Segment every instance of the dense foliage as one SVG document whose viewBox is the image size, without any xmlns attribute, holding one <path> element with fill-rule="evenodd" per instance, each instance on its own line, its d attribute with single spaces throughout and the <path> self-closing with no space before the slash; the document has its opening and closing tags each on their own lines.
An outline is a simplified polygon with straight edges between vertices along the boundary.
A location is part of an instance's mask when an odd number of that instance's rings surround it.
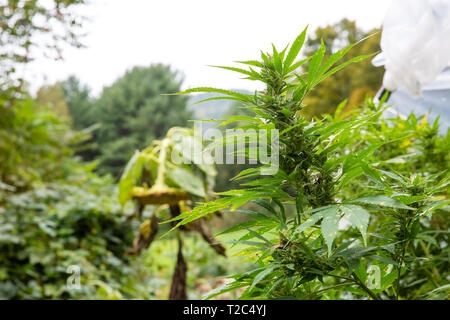
<svg viewBox="0 0 450 320">
<path fill-rule="evenodd" d="M 345 102 L 339 105 L 335 114 L 316 121 L 309 121 L 300 114 L 308 94 L 315 86 L 351 63 L 366 59 L 367 55 L 354 57 L 339 65 L 334 66 L 355 44 L 351 45 L 327 57 L 324 42 L 311 56 L 299 61 L 295 60 L 305 40 L 306 28 L 287 50 L 261 53 L 261 60 L 241 61 L 250 68 L 220 67 L 246 75 L 248 79 L 265 82 L 266 90 L 252 94 L 244 94 L 207 87 L 190 89 L 180 93 L 211 92 L 225 94 L 227 99 L 237 100 L 258 116 L 238 119 L 247 121 L 245 129 L 277 129 L 279 133 L 279 171 L 271 176 L 264 176 L 243 185 L 250 188 L 221 192 L 222 198 L 204 204 L 172 220 L 179 220 L 178 227 L 216 211 L 231 208 L 232 212 L 248 215 L 251 219 L 224 232 L 245 231 L 232 243 L 247 246 L 241 252 L 255 262 L 255 270 L 233 276 L 235 281 L 219 292 L 245 287 L 242 298 L 265 298 L 330 299 L 367 297 L 373 299 L 413 299 L 443 296 L 448 288 L 448 227 L 443 216 L 448 209 L 448 148 L 448 138 L 437 137 L 437 122 L 431 126 L 423 118 L 420 124 L 416 118 L 385 120 L 381 118 L 384 110 L 383 102 L 375 104 L 368 100 L 367 107 L 358 112 L 343 114 Z M 235 179 L 253 178 L 261 173 L 259 167 L 240 172 Z M 255 202 L 261 208 L 257 210 L 242 210 L 238 208 L 249 202 Z M 296 70 L 309 60 L 306 74 L 297 74 Z"/>
<path fill-rule="evenodd" d="M 132 245 L 134 229 L 127 221 L 117 202 L 110 195 L 114 191 L 111 179 L 99 177 L 91 172 L 94 166 L 83 164 L 73 158 L 72 145 L 87 137 L 82 134 L 73 132 L 67 123 L 58 119 L 48 108 L 39 107 L 30 99 L 17 99 L 13 106 L 1 109 L 0 139 L 0 251 L 1 255 L 0 274 L 0 298 L 71 298 L 82 297 L 113 298 L 118 291 L 124 297 L 151 297 L 153 292 L 136 281 L 137 269 L 131 267 L 131 261 L 126 252 Z M 81 290 L 69 290 L 66 285 L 70 273 L 67 268 L 72 264 L 81 267 Z"/>
<path fill-rule="evenodd" d="M 127 223 L 123 214 L 117 207 L 111 206 L 109 198 L 101 195 L 112 190 L 104 187 L 104 181 L 90 177 L 88 182 L 81 180 L 77 183 L 64 185 L 54 184 L 43 186 L 24 193 L 9 195 L 2 204 L 0 219 L 1 228 L 0 247 L 2 262 L 0 269 L 0 298 L 32 299 L 41 298 L 100 298 L 135 297 L 150 298 L 154 293 L 136 280 L 137 272 L 132 268 L 130 259 L 126 254 L 126 250 L 131 246 L 133 234 L 132 226 Z M 80 268 L 81 285 L 79 291 L 67 287 L 67 282 L 72 274 L 69 266 L 76 266 Z"/>
<path fill-rule="evenodd" d="M 51 112 L 49 108 L 42 108 L 38 112 L 38 106 L 31 98 L 16 100 L 13 106 L 0 109 L 0 180 L 15 190 L 27 190 L 33 187 L 34 183 L 39 180 L 48 181 L 66 176 L 70 169 L 69 162 L 64 162 L 63 159 L 69 159 L 72 154 L 70 146 L 84 138 L 82 134 L 72 132 L 66 124 L 57 118 L 55 114 Z"/>
</svg>

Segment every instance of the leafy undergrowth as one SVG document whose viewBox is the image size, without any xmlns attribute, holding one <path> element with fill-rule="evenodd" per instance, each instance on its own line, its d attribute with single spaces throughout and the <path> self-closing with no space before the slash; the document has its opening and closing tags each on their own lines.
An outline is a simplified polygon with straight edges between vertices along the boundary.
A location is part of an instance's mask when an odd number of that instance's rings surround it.
<svg viewBox="0 0 450 320">
<path fill-rule="evenodd" d="M 4 299 L 24 299 L 81 298 L 85 299 L 114 298 L 151 298 L 153 294 L 150 288 L 140 284 L 137 270 L 133 266 L 133 260 L 126 255 L 126 251 L 131 245 L 133 237 L 133 228 L 125 221 L 125 217 L 114 202 L 107 196 L 113 189 L 101 179 L 89 180 L 70 185 L 48 184 L 17 195 L 9 195 L 0 209 L 0 251 L 2 255 L 2 262 L 0 266 L 0 297 Z M 80 269 L 80 289 L 67 288 L 67 282 L 72 275 L 70 265 Z"/>
</svg>

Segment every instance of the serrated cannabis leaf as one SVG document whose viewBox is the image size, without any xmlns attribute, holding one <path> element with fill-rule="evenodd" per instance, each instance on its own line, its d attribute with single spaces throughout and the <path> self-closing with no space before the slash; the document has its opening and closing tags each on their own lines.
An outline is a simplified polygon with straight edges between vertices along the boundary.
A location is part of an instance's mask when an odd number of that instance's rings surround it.
<svg viewBox="0 0 450 320">
<path fill-rule="evenodd" d="M 349 201 L 351 203 L 357 203 L 361 204 L 374 205 L 384 207 L 395 208 L 399 209 L 416 210 L 413 208 L 408 206 L 397 200 L 384 196 L 379 195 L 377 196 L 371 196 L 363 197 Z"/>
<path fill-rule="evenodd" d="M 343 213 L 345 218 L 355 227 L 359 230 L 362 236 L 364 241 L 364 245 L 367 245 L 367 236 L 366 234 L 370 216 L 369 212 L 360 206 L 354 205 L 342 205 L 340 207 Z"/>
</svg>

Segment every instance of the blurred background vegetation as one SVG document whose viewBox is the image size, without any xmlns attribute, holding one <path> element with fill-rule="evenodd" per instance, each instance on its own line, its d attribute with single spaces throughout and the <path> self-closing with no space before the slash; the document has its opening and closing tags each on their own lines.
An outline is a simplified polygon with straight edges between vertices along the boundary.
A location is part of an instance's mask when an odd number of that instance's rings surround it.
<svg viewBox="0 0 450 320">
<path fill-rule="evenodd" d="M 62 43 L 82 47 L 82 17 L 73 14 L 75 7 L 85 5 L 83 0 L 52 0 L 50 6 L 41 6 L 39 1 L 11 0 L 0 7 L 0 185 L 0 298 L 166 298 L 176 255 L 175 239 L 170 236 L 158 240 L 139 257 L 127 255 L 139 226 L 127 218 L 133 211 L 132 206 L 121 207 L 117 201 L 116 184 L 126 163 L 136 149 L 146 148 L 154 139 L 162 138 L 172 126 L 192 126 L 190 119 L 217 119 L 222 116 L 240 114 L 240 106 L 222 101 L 205 103 L 189 107 L 192 103 L 212 96 L 205 94 L 190 97 L 160 95 L 179 91 L 183 81 L 179 73 L 169 65 L 157 64 L 133 67 L 97 96 L 93 96 L 89 88 L 73 75 L 63 81 L 41 87 L 36 94 L 31 94 L 19 70 L 39 54 L 60 59 Z M 382 81 L 383 69 L 373 67 L 368 60 L 352 65 L 322 83 L 308 98 L 305 116 L 312 117 L 334 112 L 339 103 L 348 98 L 346 111 L 350 111 L 379 89 Z M 187 238 L 185 256 L 189 266 L 188 277 L 189 298 L 195 299 L 224 283 L 223 276 L 246 269 L 246 264 L 237 257 L 226 260 L 220 257 L 194 234 Z M 345 19 L 337 23 L 316 29 L 306 45 L 306 54 L 317 49 L 322 37 L 330 54 L 377 31 L 364 32 L 352 21 Z M 222 165 L 218 171 L 216 192 L 232 187 L 229 179 L 243 167 Z M 82 265 L 82 290 L 66 289 L 67 267 L 74 264 Z M 357 46 L 349 55 L 356 56 L 379 51 L 378 33 Z M 211 228 L 218 231 L 237 222 L 232 216 L 224 220 L 211 220 Z M 234 249 L 227 245 L 230 256 Z"/>
</svg>

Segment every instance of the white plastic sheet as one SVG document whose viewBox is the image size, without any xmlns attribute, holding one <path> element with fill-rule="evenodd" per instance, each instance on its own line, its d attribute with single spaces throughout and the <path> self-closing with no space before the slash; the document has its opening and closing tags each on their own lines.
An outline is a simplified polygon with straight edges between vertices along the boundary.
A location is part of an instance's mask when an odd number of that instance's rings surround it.
<svg viewBox="0 0 450 320">
<path fill-rule="evenodd" d="M 384 62 L 386 71 L 384 77 L 383 84 L 385 88 L 391 91 L 401 88 L 408 91 L 414 95 L 419 95 L 424 86 L 433 81 L 436 77 L 450 62 L 450 0 L 393 0 L 384 21 L 381 42 L 383 56 L 373 60 L 375 65 Z"/>
</svg>

